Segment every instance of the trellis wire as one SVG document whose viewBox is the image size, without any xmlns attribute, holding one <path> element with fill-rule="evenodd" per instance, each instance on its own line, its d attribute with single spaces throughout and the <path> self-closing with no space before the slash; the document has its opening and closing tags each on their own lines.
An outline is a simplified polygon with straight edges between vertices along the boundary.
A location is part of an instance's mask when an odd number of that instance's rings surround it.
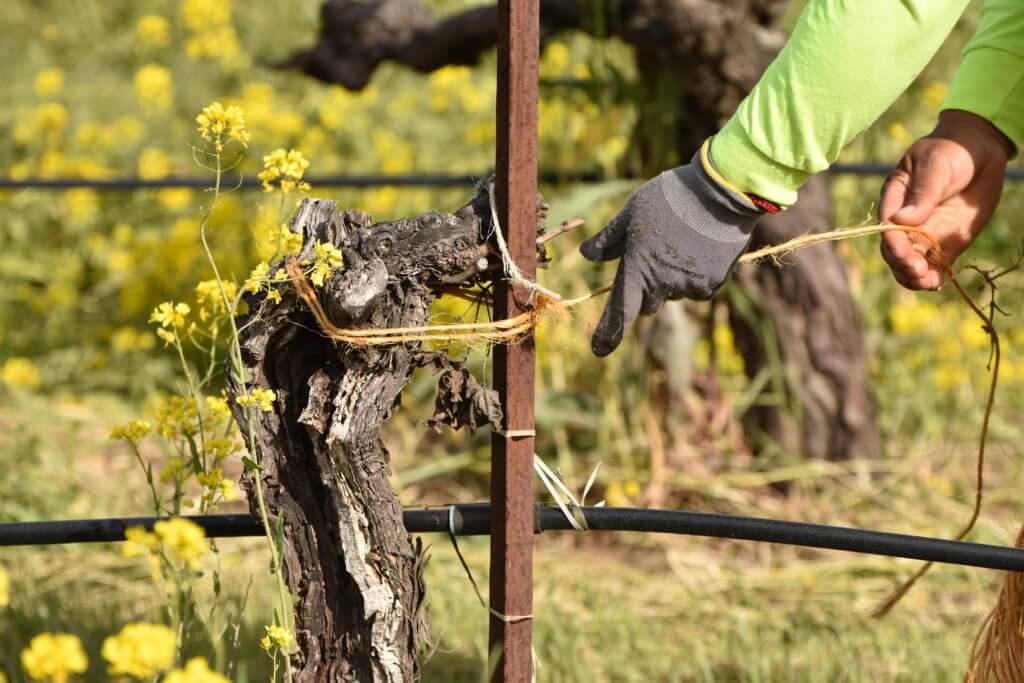
<svg viewBox="0 0 1024 683">
<path fill-rule="evenodd" d="M 688 511 L 587 506 L 578 509 L 585 519 L 589 531 L 621 531 L 702 536 L 836 550 L 1001 570 L 1024 572 L 1024 549 L 811 523 Z M 123 541 L 125 530 L 136 525 L 150 530 L 159 517 L 125 517 L 117 518 L 0 523 L 0 546 L 34 546 Z M 454 533 L 461 536 L 490 535 L 490 505 L 484 502 L 428 508 L 406 508 L 403 513 L 404 526 L 411 533 Z M 258 520 L 245 514 L 185 517 L 203 528 L 209 537 L 220 538 L 259 536 L 263 533 Z M 573 530 L 570 521 L 557 506 L 536 506 L 534 532 Z"/>
</svg>

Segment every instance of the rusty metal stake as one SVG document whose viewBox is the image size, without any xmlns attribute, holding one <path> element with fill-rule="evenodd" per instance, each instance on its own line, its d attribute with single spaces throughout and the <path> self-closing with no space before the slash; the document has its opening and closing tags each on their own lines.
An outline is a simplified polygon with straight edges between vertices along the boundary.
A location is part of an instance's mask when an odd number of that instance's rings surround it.
<svg viewBox="0 0 1024 683">
<path fill-rule="evenodd" d="M 495 346 L 493 383 L 500 395 L 505 417 L 505 433 L 492 436 L 490 604 L 503 618 L 491 613 L 489 637 L 492 660 L 492 682 L 525 683 L 531 679 L 532 618 L 515 618 L 532 614 L 533 504 L 532 486 L 533 436 L 534 423 L 535 349 L 533 336 L 519 343 Z M 536 273 L 538 97 L 538 69 L 540 13 L 539 0 L 500 0 L 498 4 L 497 144 L 495 195 L 497 212 L 511 256 L 526 277 L 533 279 Z M 529 292 L 516 292 L 504 282 L 495 287 L 494 307 L 497 320 L 519 314 Z"/>
</svg>

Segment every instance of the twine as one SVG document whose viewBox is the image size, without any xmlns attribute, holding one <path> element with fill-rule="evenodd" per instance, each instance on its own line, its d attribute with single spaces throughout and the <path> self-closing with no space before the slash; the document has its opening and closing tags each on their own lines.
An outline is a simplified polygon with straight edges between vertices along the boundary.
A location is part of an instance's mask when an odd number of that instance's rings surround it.
<svg viewBox="0 0 1024 683">
<path fill-rule="evenodd" d="M 511 257 L 500 229 L 496 227 L 495 236 L 504 264 L 504 273 L 510 282 L 531 292 L 532 309 L 506 319 L 476 322 L 366 329 L 340 328 L 330 321 L 318 298 L 295 259 L 290 259 L 286 265 L 287 272 L 299 295 L 312 311 L 324 333 L 331 339 L 356 346 L 369 346 L 428 341 L 442 342 L 465 341 L 509 342 L 519 340 L 533 331 L 545 317 L 568 320 L 570 311 L 579 305 L 610 292 L 611 284 L 569 299 L 526 278 Z M 769 259 L 779 264 L 784 255 L 818 244 L 872 235 L 896 230 L 922 235 L 936 251 L 940 247 L 927 232 L 920 228 L 890 225 L 875 225 L 806 235 L 775 245 L 744 254 L 738 261 L 743 264 L 750 264 Z M 961 291 L 961 295 L 986 324 L 990 323 L 987 316 Z M 498 226 L 491 185 L 492 221 Z M 951 271 L 942 264 L 954 285 L 960 289 Z"/>
</svg>

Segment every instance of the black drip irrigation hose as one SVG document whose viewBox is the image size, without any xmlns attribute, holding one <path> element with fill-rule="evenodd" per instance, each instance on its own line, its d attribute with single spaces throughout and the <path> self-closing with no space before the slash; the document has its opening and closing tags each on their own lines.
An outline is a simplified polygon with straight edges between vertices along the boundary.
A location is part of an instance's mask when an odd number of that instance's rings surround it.
<svg viewBox="0 0 1024 683">
<path fill-rule="evenodd" d="M 808 523 L 705 513 L 652 509 L 584 507 L 582 511 L 590 530 L 659 533 L 725 538 L 846 551 L 1011 571 L 1024 571 L 1024 549 Z M 126 528 L 134 526 L 149 528 L 162 518 L 152 517 L 0 523 L 0 546 L 24 546 L 123 541 Z M 433 508 L 406 509 L 403 513 L 405 527 L 411 533 L 438 533 L 452 531 L 457 535 L 488 535 L 490 531 L 490 505 L 485 502 Z M 205 529 L 207 536 L 221 538 L 255 536 L 263 534 L 260 522 L 247 514 L 186 517 Z M 535 532 L 573 529 L 569 520 L 558 507 L 537 506 L 535 517 Z"/>
<path fill-rule="evenodd" d="M 0 178 L 0 190 L 42 189 L 57 190 L 84 188 L 111 191 L 127 191 L 149 189 L 184 188 L 207 189 L 211 180 L 202 178 L 174 177 L 155 180 L 128 177 L 115 179 L 33 178 L 19 180 Z M 361 189 L 380 187 L 468 187 L 490 172 L 478 175 L 417 174 L 403 175 L 345 175 L 310 177 L 306 180 L 316 188 L 338 188 Z M 639 180 L 631 177 L 609 178 L 598 172 L 541 171 L 540 180 L 543 184 L 560 185 L 576 183 L 591 184 L 614 180 Z M 893 167 L 885 164 L 839 164 L 831 167 L 828 172 L 833 175 L 886 176 Z M 236 180 L 225 179 L 223 186 L 250 190 L 262 188 L 260 181 L 253 176 Z M 1007 170 L 1005 177 L 1007 181 L 1024 181 L 1024 168 L 1013 167 Z"/>
</svg>

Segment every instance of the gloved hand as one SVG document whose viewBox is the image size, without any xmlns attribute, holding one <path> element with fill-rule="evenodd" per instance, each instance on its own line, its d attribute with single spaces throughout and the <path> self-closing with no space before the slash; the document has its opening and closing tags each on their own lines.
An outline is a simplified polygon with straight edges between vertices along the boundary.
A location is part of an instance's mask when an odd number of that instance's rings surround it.
<svg viewBox="0 0 1024 683">
<path fill-rule="evenodd" d="M 615 280 L 606 306 L 592 338 L 592 351 L 599 357 L 606 356 L 616 349 L 639 313 L 652 314 L 668 299 L 689 298 L 708 299 L 731 275 L 739 258 L 746 249 L 755 223 L 765 212 L 740 191 L 731 187 L 712 166 L 707 141 L 688 164 L 665 172 L 637 189 L 615 218 L 599 233 L 582 244 L 579 251 L 590 261 L 620 260 Z"/>
</svg>

